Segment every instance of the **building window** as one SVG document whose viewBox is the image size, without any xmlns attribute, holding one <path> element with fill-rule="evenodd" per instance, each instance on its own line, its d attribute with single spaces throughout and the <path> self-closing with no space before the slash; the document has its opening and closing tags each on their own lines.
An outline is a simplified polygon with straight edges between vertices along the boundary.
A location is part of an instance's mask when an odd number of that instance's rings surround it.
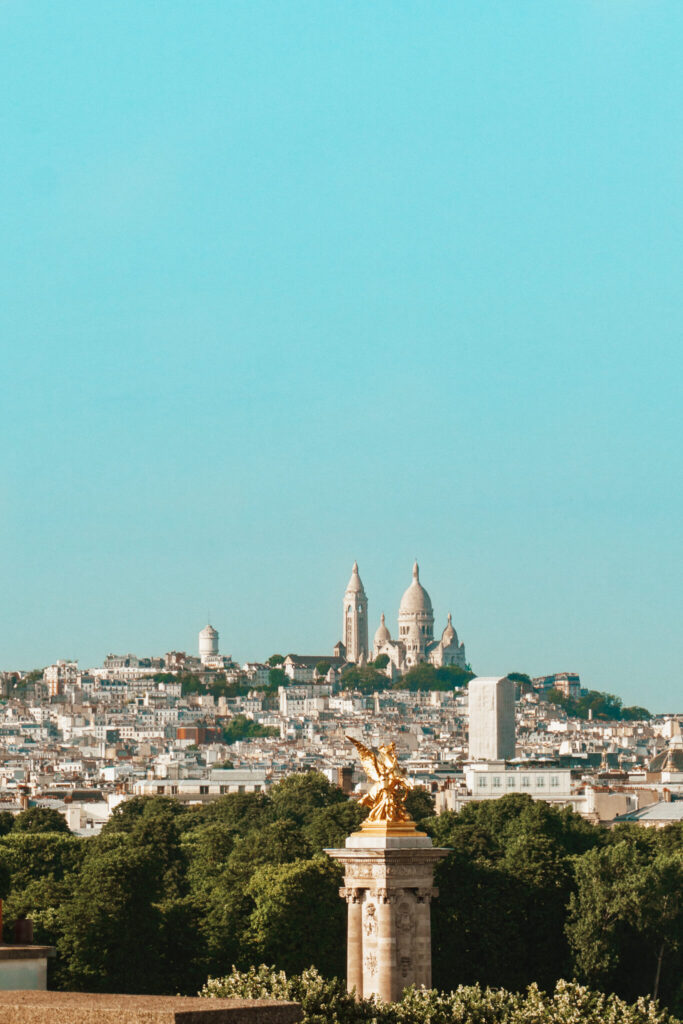
<svg viewBox="0 0 683 1024">
<path fill-rule="evenodd" d="M 559 785 L 559 778 L 556 776 L 552 776 L 550 780 L 550 783 L 551 787 L 558 787 Z"/>
<path fill-rule="evenodd" d="M 506 780 L 506 784 L 507 788 L 515 788 L 515 775 L 511 773 L 511 774 L 507 775 Z"/>
<path fill-rule="evenodd" d="M 479 773 L 478 778 L 478 783 L 477 783 L 479 787 L 486 787 L 487 785 L 487 779 L 485 775 Z"/>
<path fill-rule="evenodd" d="M 199 790 L 200 795 L 208 795 L 209 793 L 209 786 L 207 785 L 200 785 Z"/>
<path fill-rule="evenodd" d="M 536 780 L 536 784 L 537 788 L 543 788 L 545 785 L 545 777 L 543 776 L 537 776 Z"/>
<path fill-rule="evenodd" d="M 157 786 L 157 794 L 164 794 L 165 792 L 165 786 Z"/>
<path fill-rule="evenodd" d="M 227 785 L 220 785 L 219 790 L 221 795 L 227 794 L 229 790 Z"/>
<path fill-rule="evenodd" d="M 522 787 L 525 788 L 529 788 L 530 786 L 530 777 L 526 775 L 522 776 Z"/>
<path fill-rule="evenodd" d="M 178 786 L 171 786 L 171 795 L 177 795 L 178 793 Z"/>
<path fill-rule="evenodd" d="M 493 776 L 492 784 L 494 788 L 500 788 L 502 783 L 501 777 L 497 776 L 495 776 L 494 778 Z"/>
</svg>

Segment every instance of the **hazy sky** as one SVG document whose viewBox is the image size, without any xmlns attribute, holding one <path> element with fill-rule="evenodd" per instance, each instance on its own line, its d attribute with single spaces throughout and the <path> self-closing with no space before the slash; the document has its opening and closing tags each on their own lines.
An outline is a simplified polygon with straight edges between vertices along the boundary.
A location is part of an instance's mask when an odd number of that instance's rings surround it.
<svg viewBox="0 0 683 1024">
<path fill-rule="evenodd" d="M 584 684 L 660 710 L 683 710 L 681 602 L 683 231 L 682 0 L 445 0 L 438 2 L 207 0 L 0 0 L 0 318 L 2 396 L 0 668 L 31 668 L 64 656 L 97 665 L 108 652 L 192 650 L 209 611 L 225 653 L 254 660 L 275 652 L 328 653 L 341 633 L 341 598 L 355 557 L 368 593 L 372 633 L 383 610 L 392 633 L 415 555 L 442 630 L 449 610 L 477 673 L 579 671 Z"/>
</svg>

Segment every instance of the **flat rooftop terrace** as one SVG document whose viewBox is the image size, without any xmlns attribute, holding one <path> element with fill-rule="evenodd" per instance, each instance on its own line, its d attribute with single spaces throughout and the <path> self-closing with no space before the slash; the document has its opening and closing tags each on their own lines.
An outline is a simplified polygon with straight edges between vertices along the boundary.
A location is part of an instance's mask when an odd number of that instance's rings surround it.
<svg viewBox="0 0 683 1024">
<path fill-rule="evenodd" d="M 17 990 L 0 991 L 0 1024 L 295 1024 L 301 1019 L 302 1011 L 298 1003 L 264 1000 L 217 999 L 192 997 L 146 996 Z"/>
</svg>

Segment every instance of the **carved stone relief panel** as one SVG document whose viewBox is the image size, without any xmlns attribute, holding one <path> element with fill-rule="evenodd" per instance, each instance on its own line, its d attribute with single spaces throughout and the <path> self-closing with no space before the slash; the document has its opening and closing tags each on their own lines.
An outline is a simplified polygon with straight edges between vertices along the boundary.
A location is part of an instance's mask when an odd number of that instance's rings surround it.
<svg viewBox="0 0 683 1024">
<path fill-rule="evenodd" d="M 404 891 L 397 902 L 395 923 L 398 967 L 402 985 L 406 986 L 412 983 L 414 979 L 416 919 L 415 910 L 416 901 L 413 892 Z"/>
<path fill-rule="evenodd" d="M 363 908 L 363 928 L 365 935 L 369 938 L 376 935 L 377 931 L 377 913 L 375 904 L 371 901 L 366 901 Z"/>
</svg>

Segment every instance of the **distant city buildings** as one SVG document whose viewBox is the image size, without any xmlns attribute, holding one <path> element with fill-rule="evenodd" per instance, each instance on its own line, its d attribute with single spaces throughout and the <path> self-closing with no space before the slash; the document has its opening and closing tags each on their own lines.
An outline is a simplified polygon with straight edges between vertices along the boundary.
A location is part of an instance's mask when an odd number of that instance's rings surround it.
<svg viewBox="0 0 683 1024">
<path fill-rule="evenodd" d="M 74 683 L 77 679 L 79 674 L 77 661 L 72 661 L 60 660 L 45 669 L 43 677 L 48 689 L 49 697 L 55 697 L 64 692 L 65 687 L 70 683 Z"/>
<path fill-rule="evenodd" d="M 570 672 L 563 672 L 550 675 L 532 678 L 532 683 L 533 687 L 544 695 L 554 690 L 566 697 L 577 698 L 581 695 L 581 686 L 579 674 Z"/>
<path fill-rule="evenodd" d="M 346 737 L 351 734 L 370 747 L 394 738 L 405 776 L 435 795 L 437 810 L 459 810 L 470 802 L 518 793 L 576 810 L 594 822 L 633 821 L 652 828 L 683 820 L 683 715 L 636 721 L 581 720 L 545 698 L 552 689 L 572 698 L 581 694 L 579 675 L 565 672 L 535 678 L 529 688 L 505 677 L 477 678 L 447 691 L 401 689 L 401 677 L 416 664 L 465 666 L 465 651 L 449 618 L 440 639 L 435 641 L 433 605 L 414 565 L 412 581 L 400 601 L 397 638 L 392 640 L 383 615 L 372 648 L 368 646 L 368 598 L 355 563 L 343 599 L 343 634 L 332 655 L 289 653 L 276 666 L 253 660 L 240 665 L 220 653 L 218 629 L 209 624 L 199 631 L 197 655 L 171 650 L 162 656 L 108 655 L 101 666 L 81 669 L 77 661 L 58 660 L 41 672 L 0 672 L 0 808 L 17 813 L 28 805 L 58 808 L 74 831 L 85 835 L 97 832 L 119 803 L 136 795 L 163 795 L 187 802 L 205 802 L 230 793 L 263 792 L 288 773 L 317 769 L 352 795 L 365 785 Z M 385 654 L 387 683 L 373 693 L 358 692 L 349 683 L 358 674 L 347 672 Z"/>
</svg>

